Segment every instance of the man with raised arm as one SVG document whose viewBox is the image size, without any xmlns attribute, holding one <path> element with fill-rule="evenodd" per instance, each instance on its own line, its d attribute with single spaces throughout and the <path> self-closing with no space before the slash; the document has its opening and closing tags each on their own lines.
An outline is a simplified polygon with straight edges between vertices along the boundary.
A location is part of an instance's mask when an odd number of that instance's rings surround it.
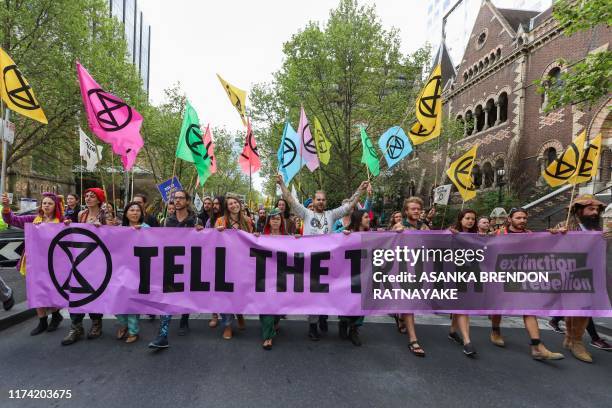
<svg viewBox="0 0 612 408">
<path fill-rule="evenodd" d="M 324 191 L 316 191 L 313 202 L 313 210 L 309 210 L 296 200 L 291 194 L 284 182 L 282 175 L 277 175 L 277 182 L 281 189 L 283 197 L 289 203 L 291 208 L 295 215 L 302 219 L 304 223 L 303 235 L 319 235 L 332 233 L 334 223 L 350 211 L 356 204 L 361 194 L 365 192 L 369 185 L 369 181 L 363 181 L 357 190 L 346 203 L 332 210 L 326 210 L 326 195 Z M 311 315 L 308 317 L 309 327 L 309 336 L 311 340 L 316 341 L 321 340 L 317 328 L 317 321 L 323 333 L 327 331 L 327 316 L 319 316 Z"/>
</svg>

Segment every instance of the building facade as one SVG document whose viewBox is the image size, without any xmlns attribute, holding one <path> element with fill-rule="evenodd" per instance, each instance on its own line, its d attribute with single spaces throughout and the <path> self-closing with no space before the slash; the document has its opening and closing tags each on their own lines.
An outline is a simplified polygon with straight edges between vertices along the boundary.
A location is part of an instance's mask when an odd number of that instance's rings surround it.
<svg viewBox="0 0 612 408">
<path fill-rule="evenodd" d="M 542 223 L 562 218 L 569 199 L 570 189 L 563 187 L 552 192 L 541 176 L 543 169 L 560 154 L 576 135 L 585 130 L 590 140 L 601 132 L 603 136 L 602 154 L 596 179 L 590 183 L 580 186 L 580 192 L 600 193 L 609 202 L 612 185 L 611 159 L 612 137 L 612 100 L 609 95 L 592 107 L 582 110 L 575 104 L 548 113 L 544 111 L 547 97 L 537 92 L 536 80 L 556 80 L 566 68 L 558 60 L 579 61 L 590 53 L 608 49 L 612 40 L 612 30 L 602 25 L 567 37 L 552 14 L 552 7 L 540 13 L 530 11 L 498 8 L 488 0 L 483 0 L 470 34 L 462 60 L 456 69 L 447 66 L 446 71 L 455 73 L 444 77 L 444 112 L 446 116 L 463 124 L 464 136 L 453 145 L 453 151 L 464 152 L 475 144 L 479 145 L 477 160 L 471 177 L 479 193 L 498 189 L 498 169 L 503 169 L 510 188 L 530 210 L 532 217 Z M 445 180 L 444 172 L 455 157 L 447 153 L 449 145 L 430 157 L 425 154 L 409 165 L 422 172 L 419 184 L 419 193 L 427 196 L 433 183 L 424 183 L 426 179 Z M 460 199 L 455 192 L 455 201 L 461 203 Z M 431 177 L 422 177 L 427 172 Z"/>
<path fill-rule="evenodd" d="M 142 12 L 139 10 L 137 0 L 109 0 L 109 8 L 111 16 L 117 18 L 124 26 L 127 45 L 128 56 L 138 71 L 143 81 L 143 87 L 148 94 L 149 89 L 150 61 L 151 25 L 147 24 Z"/>
</svg>

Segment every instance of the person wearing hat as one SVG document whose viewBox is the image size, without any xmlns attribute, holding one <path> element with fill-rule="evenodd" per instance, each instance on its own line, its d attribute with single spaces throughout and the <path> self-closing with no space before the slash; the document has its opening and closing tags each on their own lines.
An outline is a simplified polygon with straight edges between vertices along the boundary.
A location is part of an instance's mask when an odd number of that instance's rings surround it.
<svg viewBox="0 0 612 408">
<path fill-rule="evenodd" d="M 361 194 L 366 192 L 369 185 L 369 181 L 363 181 L 348 202 L 334 209 L 330 210 L 326 209 L 327 202 L 325 191 L 316 191 L 313 202 L 304 202 L 305 205 L 300 204 L 290 192 L 284 182 L 282 174 L 277 174 L 277 183 L 280 187 L 282 192 L 282 196 L 290 203 L 291 207 L 296 215 L 303 220 L 303 235 L 318 235 L 332 233 L 334 223 L 350 211 L 356 204 Z M 327 318 L 324 316 L 317 316 L 311 315 L 308 317 L 309 327 L 309 338 L 314 341 L 321 340 L 317 328 L 317 321 L 319 324 L 319 328 L 324 332 L 328 331 Z"/>
<path fill-rule="evenodd" d="M 45 223 L 58 223 L 62 221 L 64 210 L 62 197 L 52 193 L 44 192 L 42 196 L 41 204 L 36 215 L 16 215 L 11 212 L 8 195 L 5 193 L 2 194 L 2 218 L 6 224 L 24 229 L 25 224 L 30 223 L 38 224 Z M 44 307 L 35 309 L 39 320 L 38 325 L 29 334 L 33 336 L 38 335 L 44 332 L 52 332 L 56 330 L 63 319 L 58 308 L 48 308 Z M 26 269 L 25 250 L 16 268 L 22 273 L 20 274 L 25 275 Z M 47 317 L 49 311 L 52 315 L 50 325 Z"/>
<path fill-rule="evenodd" d="M 263 345 L 261 346 L 266 350 L 271 350 L 273 338 L 277 333 L 279 329 L 280 315 L 260 315 L 259 318 L 261 325 Z M 276 236 L 287 235 L 284 224 L 281 210 L 278 208 L 273 208 L 268 215 L 265 224 L 261 233 L 264 235 Z M 259 231 L 254 235 L 259 236 Z"/>
<path fill-rule="evenodd" d="M 107 218 L 102 206 L 106 201 L 106 196 L 104 190 L 97 188 L 88 188 L 84 193 L 85 209 L 79 212 L 78 217 L 79 223 L 91 224 L 97 227 L 102 225 L 106 225 Z M 71 323 L 71 327 L 69 332 L 63 339 L 61 343 L 64 346 L 73 344 L 79 340 L 84 336 L 83 322 L 85 315 L 84 313 L 70 313 Z M 90 313 L 89 315 L 92 322 L 91 327 L 87 335 L 87 339 L 94 339 L 99 338 L 102 334 L 102 322 L 103 314 L 95 313 Z M 70 218 L 63 221 L 68 226 L 71 222 Z"/>
<path fill-rule="evenodd" d="M 605 207 L 604 203 L 598 200 L 592 195 L 587 194 L 576 197 L 569 207 L 570 215 L 568 222 L 559 223 L 556 227 L 550 230 L 551 233 L 565 233 L 568 231 L 602 231 L 601 220 L 601 215 Z M 591 355 L 586 349 L 583 343 L 583 336 L 586 329 L 592 338 L 591 345 L 600 349 L 611 350 L 610 346 L 605 340 L 601 339 L 596 331 L 591 317 L 577 316 L 566 316 L 565 321 L 566 327 L 563 347 L 570 350 L 573 356 L 581 361 L 591 363 L 593 360 Z M 561 318 L 553 318 L 552 323 L 557 323 Z"/>
</svg>

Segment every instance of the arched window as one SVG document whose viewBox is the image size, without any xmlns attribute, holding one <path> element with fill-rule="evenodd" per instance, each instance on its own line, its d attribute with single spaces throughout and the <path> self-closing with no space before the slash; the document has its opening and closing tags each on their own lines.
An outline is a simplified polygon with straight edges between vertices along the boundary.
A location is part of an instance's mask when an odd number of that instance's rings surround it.
<svg viewBox="0 0 612 408">
<path fill-rule="evenodd" d="M 493 169 L 493 167 L 490 162 L 486 162 L 483 166 L 482 171 L 483 175 L 484 187 L 487 188 L 492 186 L 494 182 L 495 177 L 495 173 Z"/>
<path fill-rule="evenodd" d="M 466 125 L 466 131 L 467 135 L 471 135 L 473 133 L 474 127 L 474 120 L 473 115 L 471 110 L 468 110 L 465 115 Z"/>
<path fill-rule="evenodd" d="M 544 152 L 544 157 L 546 166 L 547 166 L 557 159 L 557 153 L 555 148 L 553 147 L 548 147 Z"/>
<path fill-rule="evenodd" d="M 508 97 L 506 92 L 503 92 L 499 97 L 498 101 L 499 109 L 499 123 L 505 122 L 507 120 L 508 110 Z"/>
<path fill-rule="evenodd" d="M 465 71 L 463 75 L 464 81 L 467 81 L 468 79 L 468 73 L 466 72 Z"/>
<path fill-rule="evenodd" d="M 473 70 L 471 67 L 468 72 L 469 79 L 470 78 L 473 76 Z"/>
<path fill-rule="evenodd" d="M 496 55 L 497 59 L 501 58 L 501 48 L 497 48 Z"/>
<path fill-rule="evenodd" d="M 484 127 L 485 120 L 485 116 L 484 111 L 482 107 L 482 105 L 478 105 L 475 109 L 476 128 L 478 132 L 482 131 Z"/>
<path fill-rule="evenodd" d="M 482 184 L 482 173 L 479 165 L 475 164 L 473 167 L 472 172 L 472 181 L 475 187 L 479 189 Z"/>
<path fill-rule="evenodd" d="M 489 64 L 489 57 L 485 57 L 484 61 L 484 65 L 486 68 Z"/>
<path fill-rule="evenodd" d="M 491 53 L 490 56 L 490 60 L 492 65 L 495 62 L 496 58 L 495 53 Z"/>
<path fill-rule="evenodd" d="M 487 127 L 491 127 L 495 126 L 497 119 L 497 108 L 493 99 L 489 99 L 486 104 L 485 110 L 487 115 Z"/>
<path fill-rule="evenodd" d="M 480 61 L 478 67 L 479 65 L 479 70 L 482 71 L 484 66 L 484 65 L 483 61 Z"/>
<path fill-rule="evenodd" d="M 559 87 L 562 85 L 561 76 L 561 67 L 553 67 L 547 74 L 544 78 L 543 85 L 545 89 L 544 93 L 541 96 L 541 108 L 545 109 L 548 102 L 548 89 L 551 89 Z"/>
</svg>

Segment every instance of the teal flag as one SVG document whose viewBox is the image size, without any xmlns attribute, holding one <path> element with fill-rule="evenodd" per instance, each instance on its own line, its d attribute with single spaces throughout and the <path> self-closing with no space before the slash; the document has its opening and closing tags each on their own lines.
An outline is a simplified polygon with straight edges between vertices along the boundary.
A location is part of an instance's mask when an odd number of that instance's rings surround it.
<svg viewBox="0 0 612 408">
<path fill-rule="evenodd" d="M 211 161 L 203 141 L 199 120 L 196 112 L 187 100 L 182 126 L 176 150 L 176 157 L 194 164 L 198 173 L 200 185 L 204 185 L 205 181 L 210 177 L 211 173 L 210 169 L 211 165 Z"/>
<path fill-rule="evenodd" d="M 408 138 L 403 129 L 399 126 L 393 126 L 386 131 L 379 139 L 378 144 L 387 162 L 388 168 L 392 167 L 412 152 L 413 148 Z"/>
<path fill-rule="evenodd" d="M 364 127 L 360 128 L 363 152 L 362 154 L 361 163 L 365 163 L 369 170 L 374 176 L 378 176 L 380 172 L 380 166 L 378 157 L 375 149 L 371 141 L 365 131 Z"/>
<path fill-rule="evenodd" d="M 286 121 L 281 142 L 277 155 L 279 167 L 279 171 L 283 176 L 285 184 L 288 185 L 292 178 L 300 171 L 302 166 L 306 164 L 300 156 L 300 150 L 301 142 L 298 133 L 293 129 L 288 121 Z"/>
</svg>

